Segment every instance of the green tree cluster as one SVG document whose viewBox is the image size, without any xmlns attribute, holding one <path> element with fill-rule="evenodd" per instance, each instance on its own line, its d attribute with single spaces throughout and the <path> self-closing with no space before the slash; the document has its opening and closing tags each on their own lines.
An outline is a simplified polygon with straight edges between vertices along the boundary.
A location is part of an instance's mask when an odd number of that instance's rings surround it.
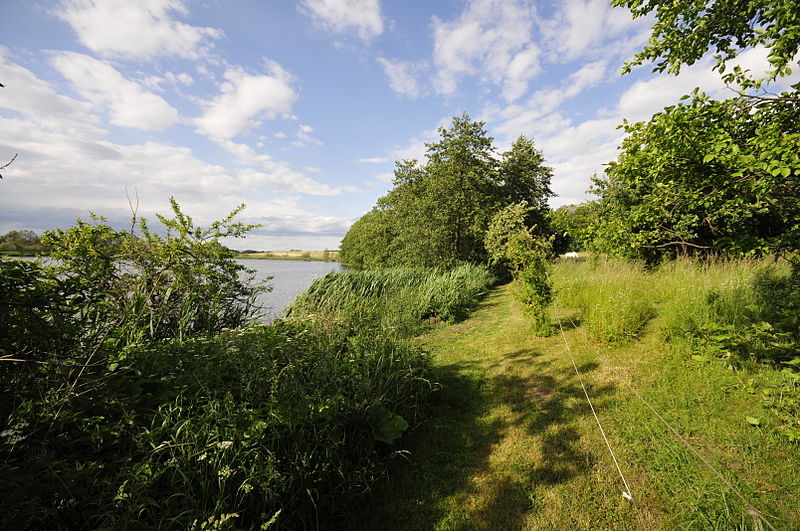
<svg viewBox="0 0 800 531">
<path fill-rule="evenodd" d="M 610 163 L 604 179 L 595 179 L 596 191 L 602 198 L 596 235 L 601 251 L 643 258 L 702 253 L 721 253 L 731 255 L 760 255 L 797 249 L 800 245 L 800 114 L 797 102 L 756 103 L 746 99 L 716 101 L 697 94 L 687 103 L 668 107 L 647 122 L 625 124 L 626 137 L 617 161 Z"/>
<path fill-rule="evenodd" d="M 683 65 L 695 64 L 708 50 L 715 52 L 715 67 L 727 83 L 736 83 L 739 96 L 717 102 L 696 89 L 676 105 L 666 107 L 646 122 L 622 124 L 628 135 L 620 146 L 620 157 L 609 165 L 603 178 L 594 179 L 594 192 L 600 195 L 598 217 L 590 229 L 597 249 L 608 253 L 655 260 L 668 256 L 694 254 L 759 255 L 800 249 L 800 83 L 777 95 L 766 92 L 769 83 L 791 74 L 800 46 L 800 11 L 794 1 L 666 1 L 616 0 L 612 4 L 629 7 L 635 16 L 655 14 L 656 20 L 650 42 L 623 71 L 648 61 L 655 61 L 654 70 L 678 73 Z M 728 64 L 742 51 L 759 45 L 769 49 L 770 70 L 756 74 Z"/>
<path fill-rule="evenodd" d="M 28 230 L 12 230 L 1 236 L 0 237 L 0 253 L 4 254 L 19 255 L 38 254 L 47 252 L 47 248 L 41 242 L 39 237 L 34 231 Z"/>
<path fill-rule="evenodd" d="M 579 204 L 564 205 L 550 212 L 550 225 L 554 235 L 554 250 L 558 253 L 582 251 L 588 250 L 593 236 L 591 227 L 598 218 L 599 210 L 597 201 L 586 201 Z"/>
<path fill-rule="evenodd" d="M 553 195 L 550 185 L 553 170 L 544 164 L 543 156 L 531 140 L 523 136 L 514 141 L 510 150 L 498 156 L 483 122 L 472 121 L 466 113 L 452 118 L 451 128 L 439 127 L 440 141 L 427 144 L 427 161 L 406 160 L 396 163 L 394 187 L 387 195 L 379 199 L 376 206 L 354 224 L 345 236 L 341 245 L 341 260 L 350 267 L 371 268 L 393 266 L 428 266 L 449 268 L 461 263 L 485 263 L 487 258 L 484 242 L 484 235 L 493 216 L 506 205 L 525 200 L 530 206 L 526 219 L 528 226 L 537 225 L 542 231 L 546 227 L 547 199 Z"/>
</svg>

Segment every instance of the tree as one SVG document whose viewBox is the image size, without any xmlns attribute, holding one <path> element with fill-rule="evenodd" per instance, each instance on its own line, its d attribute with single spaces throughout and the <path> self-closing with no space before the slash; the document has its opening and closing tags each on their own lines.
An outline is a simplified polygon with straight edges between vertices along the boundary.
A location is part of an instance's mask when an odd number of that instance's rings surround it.
<svg viewBox="0 0 800 531">
<path fill-rule="evenodd" d="M 624 125 L 628 136 L 624 139 L 618 160 L 609 164 L 605 179 L 595 179 L 596 191 L 601 197 L 599 220 L 594 227 L 601 250 L 612 253 L 655 259 L 665 255 L 699 253 L 721 253 L 740 256 L 800 249 L 800 104 L 790 101 L 758 103 L 740 98 L 723 101 L 712 100 L 701 94 L 696 94 L 689 102 L 668 107 L 648 121 Z"/>
<path fill-rule="evenodd" d="M 396 164 L 394 187 L 387 195 L 379 199 L 375 209 L 353 225 L 342 242 L 341 249 L 345 263 L 368 268 L 402 265 L 452 267 L 461 262 L 481 263 L 487 260 L 483 239 L 492 216 L 505 205 L 523 200 L 530 204 L 529 221 L 544 224 L 544 206 L 548 197 L 552 195 L 549 186 L 552 170 L 545 165 L 541 154 L 529 139 L 521 137 L 514 142 L 511 150 L 498 159 L 483 122 L 474 122 L 466 113 L 453 118 L 451 127 L 439 127 L 440 140 L 427 144 L 427 161 L 423 164 L 416 160 L 401 161 Z"/>
<path fill-rule="evenodd" d="M 485 245 L 491 264 L 502 267 L 508 271 L 514 280 L 515 296 L 534 317 L 534 330 L 538 333 L 547 333 L 548 326 L 546 310 L 554 297 L 549 276 L 549 261 L 552 255 L 552 240 L 536 233 L 535 227 L 528 227 L 525 222 L 532 207 L 523 202 L 508 205 L 494 215 L 485 236 Z"/>
<path fill-rule="evenodd" d="M 500 168 L 503 202 L 509 204 L 524 202 L 529 206 L 526 216 L 526 223 L 528 227 L 536 226 L 540 233 L 547 233 L 548 221 L 548 199 L 555 195 L 550 188 L 550 184 L 553 174 L 553 169 L 545 165 L 543 156 L 540 150 L 536 149 L 532 140 L 524 136 L 520 136 L 512 144 L 510 151 L 503 153 Z"/>
<path fill-rule="evenodd" d="M 626 64 L 623 73 L 629 72 L 633 66 L 640 65 L 647 61 L 655 61 L 654 70 L 677 74 L 683 65 L 692 65 L 710 50 L 715 52 L 715 69 L 724 73 L 727 63 L 745 49 L 760 46 L 769 49 L 769 61 L 773 69 L 767 76 L 767 80 L 773 80 L 790 74 L 800 46 L 800 10 L 795 0 L 612 0 L 612 5 L 630 8 L 634 18 L 654 13 L 656 18 L 649 44 L 635 56 L 634 60 Z M 734 80 L 735 73 L 727 80 Z M 753 80 L 757 86 L 760 80 Z"/>
</svg>

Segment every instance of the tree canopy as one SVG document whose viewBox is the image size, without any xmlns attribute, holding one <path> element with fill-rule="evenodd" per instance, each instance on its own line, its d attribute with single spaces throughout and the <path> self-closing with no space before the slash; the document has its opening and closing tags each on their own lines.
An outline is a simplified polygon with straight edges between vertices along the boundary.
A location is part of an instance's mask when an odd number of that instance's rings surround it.
<svg viewBox="0 0 800 531">
<path fill-rule="evenodd" d="M 791 74 L 791 64 L 796 61 L 797 52 L 800 47 L 800 10 L 795 0 L 613 0 L 611 5 L 628 7 L 635 18 L 653 13 L 656 19 L 649 44 L 635 56 L 634 60 L 626 64 L 624 72 L 629 72 L 632 67 L 650 61 L 655 62 L 655 70 L 677 74 L 683 65 L 692 65 L 710 50 L 715 52 L 716 69 L 723 73 L 729 61 L 748 48 L 762 46 L 769 50 L 769 61 L 773 69 L 768 75 L 768 80 Z"/>
<path fill-rule="evenodd" d="M 769 82 L 789 74 L 800 45 L 800 12 L 795 1 L 746 1 L 736 0 L 700 1 L 614 0 L 613 4 L 630 8 L 635 17 L 653 13 L 656 19 L 650 42 L 625 68 L 625 72 L 646 61 L 655 61 L 655 70 L 678 74 L 682 66 L 694 64 L 709 51 L 715 52 L 715 66 L 726 83 L 736 82 L 741 88 L 737 97 L 717 102 L 696 89 L 676 105 L 669 106 L 646 122 L 622 124 L 628 136 L 621 142 L 619 159 L 609 164 L 604 177 L 595 180 L 594 192 L 600 195 L 598 215 L 591 229 L 595 248 L 610 253 L 654 259 L 677 254 L 716 253 L 738 256 L 800 250 L 800 83 L 779 94 L 766 93 Z M 726 73 L 728 63 L 746 50 L 760 45 L 769 50 L 769 71 L 752 73 L 735 66 Z"/>
<path fill-rule="evenodd" d="M 370 268 L 401 265 L 451 267 L 462 262 L 479 263 L 488 260 L 484 244 L 484 235 L 494 214 L 508 204 L 525 200 L 529 206 L 528 224 L 538 223 L 543 229 L 546 218 L 546 199 L 554 194 L 549 190 L 553 170 L 545 165 L 543 156 L 530 139 L 521 136 L 513 143 L 510 150 L 499 157 L 483 122 L 473 120 L 466 113 L 452 118 L 451 127 L 439 127 L 440 140 L 427 144 L 427 160 L 423 163 L 416 160 L 404 160 L 396 163 L 394 186 L 387 195 L 379 199 L 375 207 L 352 226 L 342 241 L 341 256 L 343 262 L 354 267 Z"/>
</svg>

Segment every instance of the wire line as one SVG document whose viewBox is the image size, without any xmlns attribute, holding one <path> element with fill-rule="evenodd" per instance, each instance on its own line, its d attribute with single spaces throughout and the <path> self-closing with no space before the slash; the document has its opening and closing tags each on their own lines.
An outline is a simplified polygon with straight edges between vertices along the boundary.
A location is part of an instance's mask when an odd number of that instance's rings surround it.
<svg viewBox="0 0 800 531">
<path fill-rule="evenodd" d="M 600 431 L 604 439 L 610 454 L 625 487 L 625 491 L 623 491 L 623 497 L 633 502 L 633 496 L 629 485 L 623 473 L 608 439 L 593 405 L 590 398 L 587 390 L 577 366 L 568 343 L 561 323 L 561 319 L 557 317 L 562 338 L 571 361 L 582 388 Z"/>
<path fill-rule="evenodd" d="M 615 370 L 609 366 L 609 368 L 618 380 L 622 381 L 640 401 L 646 405 L 653 413 L 672 433 L 677 439 L 681 442 L 715 474 L 728 488 L 733 493 L 747 506 L 747 513 L 752 517 L 757 529 L 762 529 L 762 521 L 770 530 L 776 530 L 761 512 L 716 468 L 698 451 L 646 400 L 641 395 L 632 385 Z M 575 326 L 574 320 L 568 317 L 574 328 Z M 561 329 L 561 322 L 559 318 L 559 326 Z M 561 331 L 563 337 L 563 327 Z M 564 340 L 566 344 L 566 338 Z"/>
</svg>

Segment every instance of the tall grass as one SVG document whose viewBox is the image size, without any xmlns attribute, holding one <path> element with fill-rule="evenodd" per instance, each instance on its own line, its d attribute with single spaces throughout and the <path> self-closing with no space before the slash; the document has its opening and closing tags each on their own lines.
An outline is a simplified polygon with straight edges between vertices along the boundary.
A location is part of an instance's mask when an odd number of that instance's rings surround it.
<svg viewBox="0 0 800 531">
<path fill-rule="evenodd" d="M 589 335 L 597 341 L 622 342 L 636 339 L 654 317 L 667 346 L 677 353 L 702 364 L 720 358 L 731 370 L 744 370 L 752 373 L 748 380 L 752 389 L 756 380 L 767 381 L 760 394 L 778 418 L 778 428 L 789 440 L 800 442 L 800 344 L 800 264 L 766 259 L 696 261 L 680 260 L 665 263 L 650 271 L 633 262 L 596 259 L 581 263 L 561 263 L 556 266 L 553 275 L 557 293 L 556 305 L 574 311 Z"/>
<path fill-rule="evenodd" d="M 310 317 L 348 323 L 356 328 L 374 326 L 401 336 L 409 336 L 419 332 L 422 321 L 429 320 L 455 321 L 463 319 L 496 280 L 485 266 L 463 265 L 451 270 L 420 268 L 403 268 L 363 271 L 333 272 L 314 282 L 307 291 L 299 295 L 288 309 L 286 315 L 291 319 Z"/>
<path fill-rule="evenodd" d="M 563 262 L 554 267 L 553 278 L 557 305 L 578 310 L 581 323 L 593 339 L 604 342 L 621 342 L 634 339 L 639 336 L 655 313 L 655 293 L 642 265 L 634 262 L 609 259 L 596 259 L 591 261 L 575 262 Z"/>
</svg>

